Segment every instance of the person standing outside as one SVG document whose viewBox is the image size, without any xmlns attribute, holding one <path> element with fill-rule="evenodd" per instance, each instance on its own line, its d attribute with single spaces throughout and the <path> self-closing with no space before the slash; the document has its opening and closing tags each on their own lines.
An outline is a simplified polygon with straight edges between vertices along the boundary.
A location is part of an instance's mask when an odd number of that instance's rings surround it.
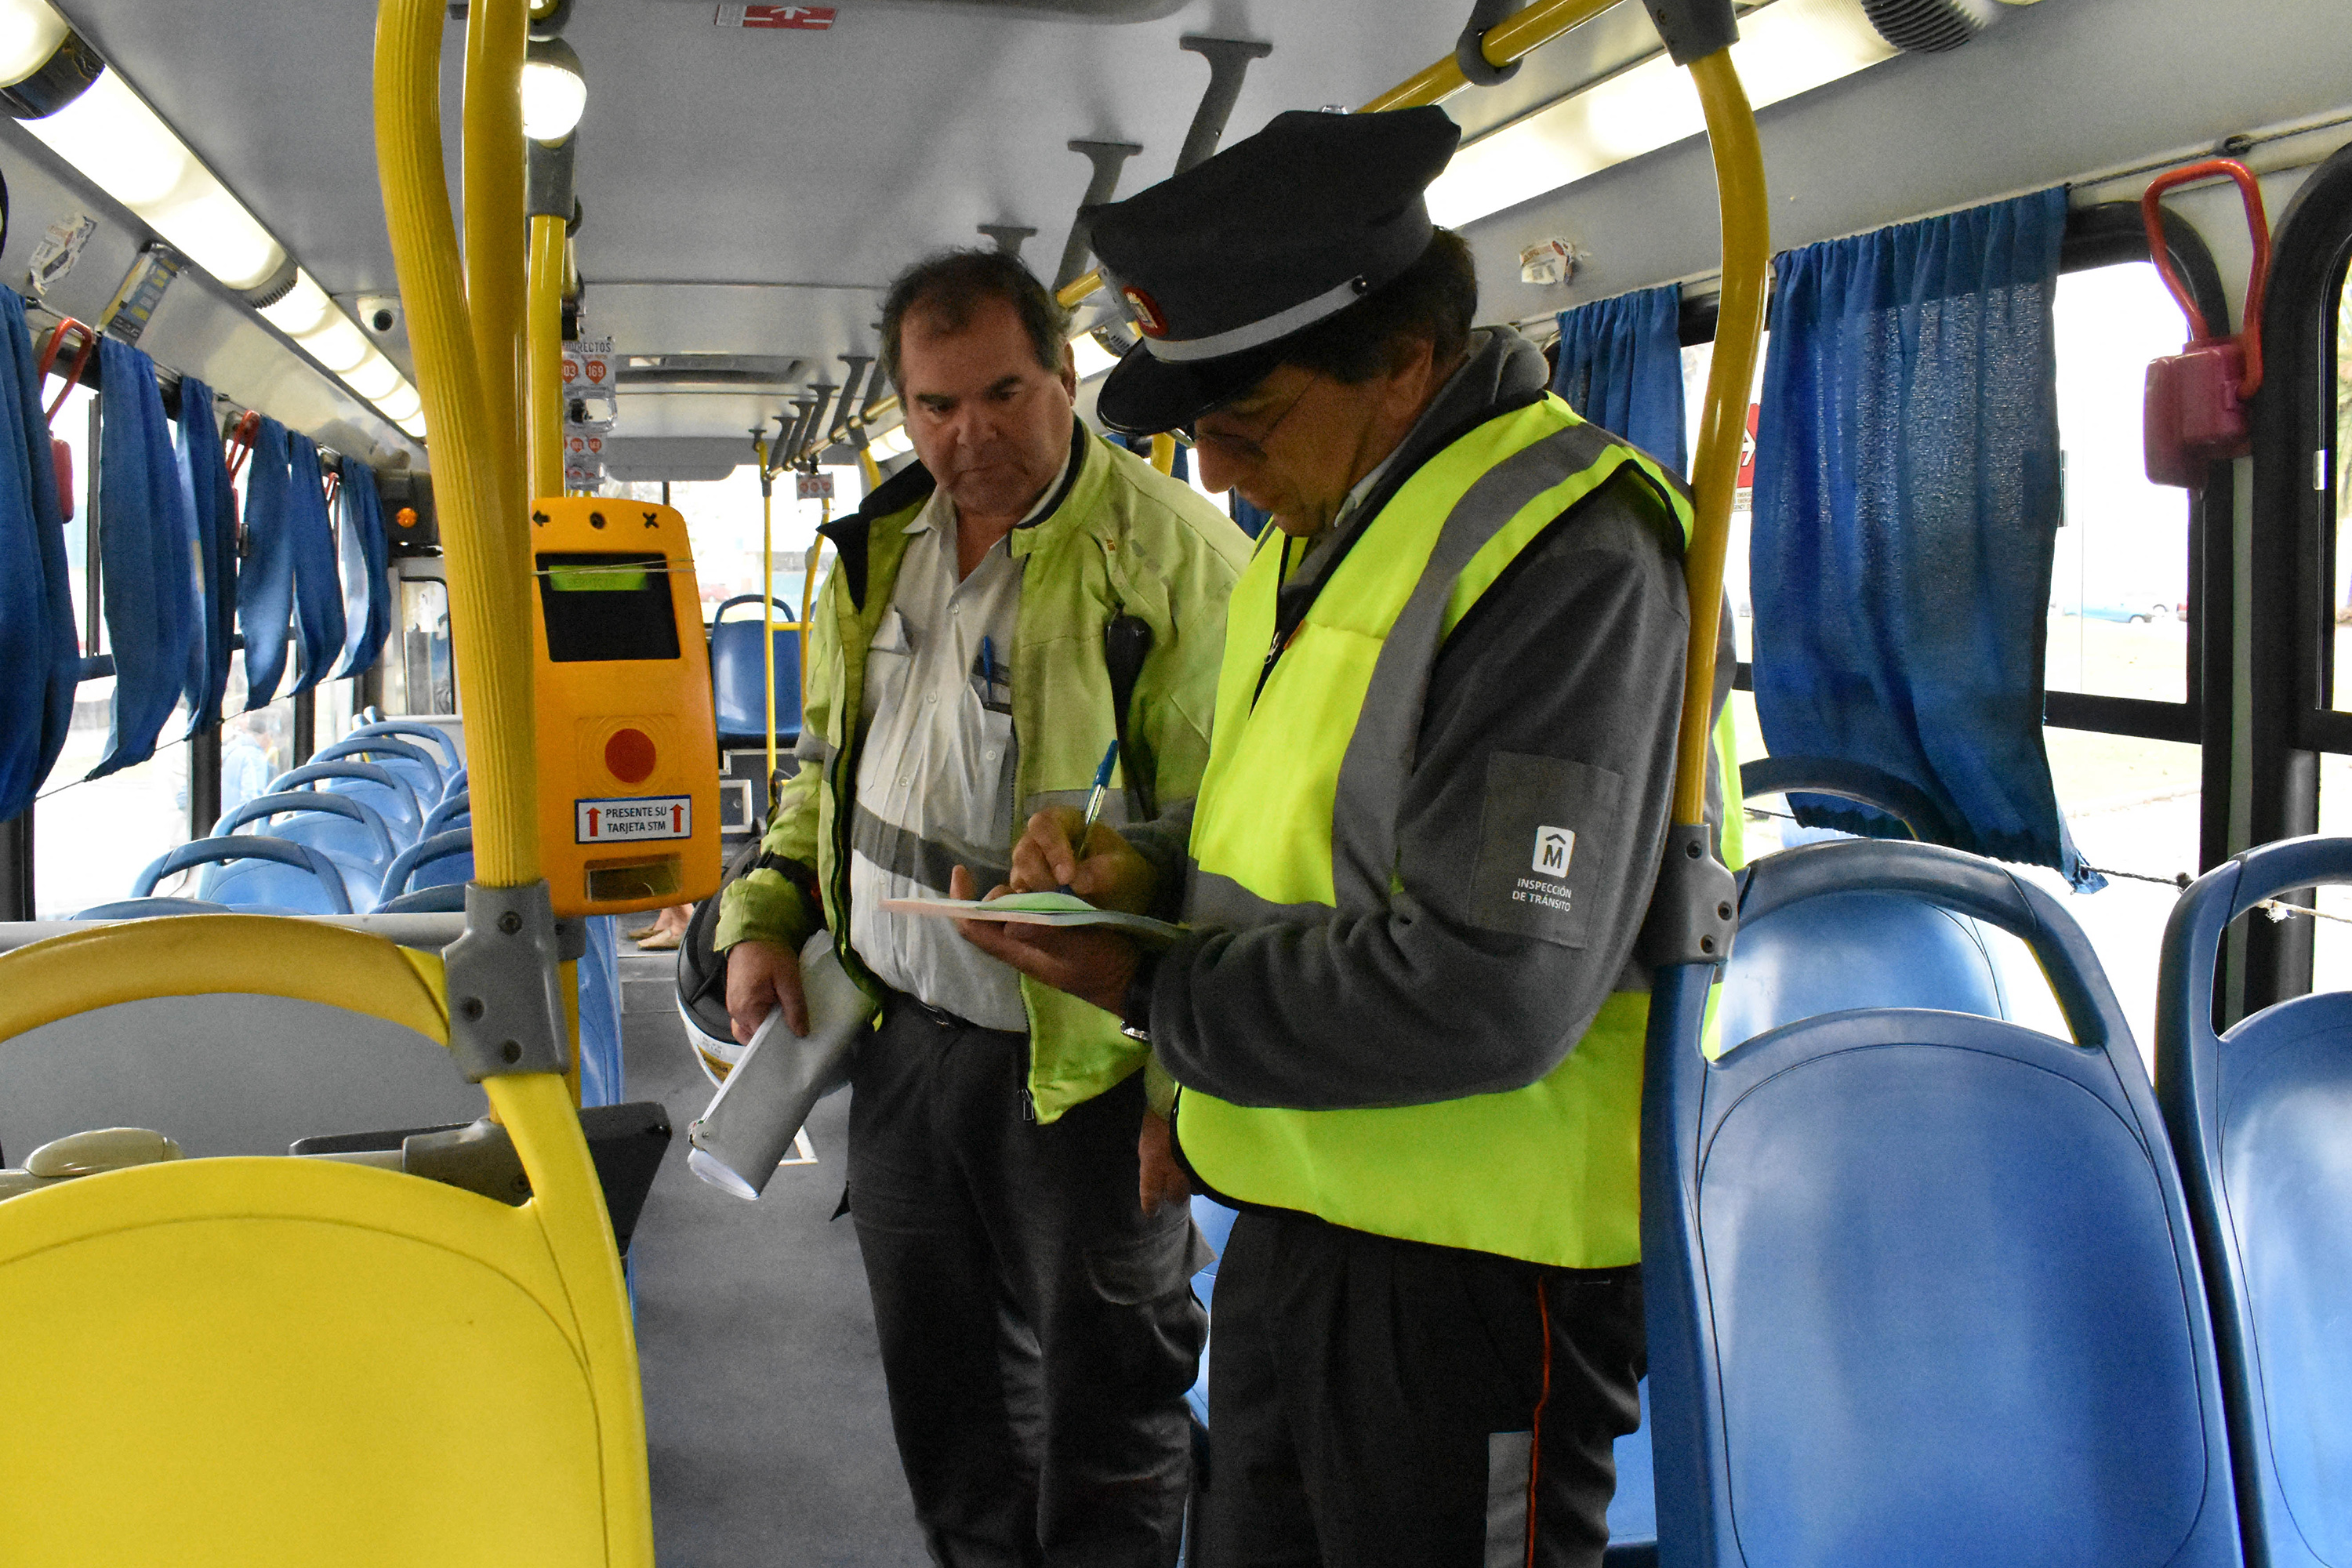
<svg viewBox="0 0 2352 1568">
<path fill-rule="evenodd" d="M 881 364 L 898 390 L 918 459 L 825 531 L 840 553 L 814 611 L 801 767 L 782 790 L 759 867 L 726 890 L 714 945 L 727 952 L 728 1010 L 740 1040 L 778 1005 L 796 1033 L 808 1027 L 796 952 L 822 926 L 882 1014 L 853 1066 L 847 1195 L 867 1274 L 899 1453 L 929 1551 L 940 1564 L 1173 1564 L 1191 1472 L 1186 1409 L 1205 1322 L 1189 1290 L 1196 1237 L 1185 1205 L 1138 1202 L 1169 1188 L 1168 1172 L 1144 1168 L 1147 1048 L 1121 1033 L 1117 1016 L 1030 981 L 967 945 L 946 921 L 893 916 L 883 899 L 947 893 L 959 864 L 1002 881 L 1021 825 L 1040 807 L 1083 802 L 1107 748 L 1121 742 L 1114 819 L 1131 799 L 1189 800 L 1203 766 L 1226 601 L 1249 541 L 1198 493 L 1084 428 L 1063 311 L 1011 257 L 956 250 L 921 261 L 894 282 L 883 308 Z M 1148 644 L 1124 715 L 1116 712 L 1106 627 Z"/>
<path fill-rule="evenodd" d="M 1192 428 L 1205 479 L 1271 511 L 1275 523 L 1234 595 L 1209 766 L 1192 807 L 1076 848 L 1066 812 L 1041 812 L 1014 855 L 1013 888 L 1066 885 L 1100 903 L 1186 919 L 1190 932 L 1156 952 L 1105 933 L 961 922 L 975 945 L 1121 1016 L 1173 1074 L 1175 1152 L 1210 1194 L 1240 1207 L 1220 1269 L 1210 1395 L 1213 1471 L 1202 1547 L 1215 1563 L 1431 1567 L 1496 1563 L 1598 1565 L 1605 1550 L 1614 1437 L 1635 1427 L 1644 1337 L 1639 1272 L 1638 1152 L 1646 978 L 1633 953 L 1665 845 L 1688 620 L 1682 562 L 1692 515 L 1680 481 L 1547 393 L 1544 356 L 1509 329 L 1473 330 L 1477 281 L 1466 245 L 1430 223 L 1423 195 L 1459 139 L 1438 109 L 1357 116 L 1292 112 L 1199 166 L 1093 216 L 1095 249 L 1145 336 L 1106 381 L 1099 413 L 1116 429 Z"/>
</svg>

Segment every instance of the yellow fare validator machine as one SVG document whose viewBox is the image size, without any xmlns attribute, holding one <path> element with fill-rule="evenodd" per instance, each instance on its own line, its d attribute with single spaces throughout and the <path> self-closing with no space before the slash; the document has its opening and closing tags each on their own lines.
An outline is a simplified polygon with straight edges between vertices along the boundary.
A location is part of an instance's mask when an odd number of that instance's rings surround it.
<svg viewBox="0 0 2352 1568">
<path fill-rule="evenodd" d="M 532 502 L 539 798 L 542 859 L 558 916 L 583 916 L 655 909 L 704 899 L 719 888 L 721 866 L 715 714 L 697 581 L 684 520 L 669 507 L 610 498 L 551 497 Z"/>
</svg>

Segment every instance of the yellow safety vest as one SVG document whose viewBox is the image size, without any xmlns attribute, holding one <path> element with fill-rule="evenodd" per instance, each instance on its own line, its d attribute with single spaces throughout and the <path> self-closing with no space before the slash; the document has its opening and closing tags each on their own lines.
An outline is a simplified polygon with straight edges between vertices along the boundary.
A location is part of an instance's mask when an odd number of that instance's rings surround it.
<svg viewBox="0 0 2352 1568">
<path fill-rule="evenodd" d="M 1384 910 L 1394 886 L 1394 830 L 1429 668 L 1445 637 L 1528 542 L 1623 467 L 1638 466 L 1675 509 L 1687 542 L 1691 512 L 1680 490 L 1645 457 L 1550 397 L 1485 423 L 1444 449 L 1402 486 L 1331 574 L 1262 688 L 1288 539 L 1261 548 L 1231 598 L 1210 754 L 1192 832 L 1191 919 L 1226 927 Z M 1215 1191 L 1244 1203 L 1299 1211 L 1370 1233 L 1574 1268 L 1614 1267 L 1639 1261 L 1638 1146 L 1646 994 L 1615 993 L 1567 1059 L 1542 1080 L 1520 1089 L 1396 1109 L 1303 1110 L 1242 1107 L 1192 1089 L 1178 1098 L 1176 1132 L 1186 1161 Z"/>
</svg>

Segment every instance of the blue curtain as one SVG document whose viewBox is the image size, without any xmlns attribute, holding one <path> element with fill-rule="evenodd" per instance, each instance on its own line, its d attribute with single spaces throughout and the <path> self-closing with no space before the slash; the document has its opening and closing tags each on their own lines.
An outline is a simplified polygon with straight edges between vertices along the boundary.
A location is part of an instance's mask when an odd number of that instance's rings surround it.
<svg viewBox="0 0 2352 1568">
<path fill-rule="evenodd" d="M 166 418 L 152 360 L 142 352 L 108 337 L 100 339 L 101 450 L 98 471 L 101 598 L 116 671 L 110 730 L 106 751 L 89 776 L 94 779 L 147 760 L 185 689 L 193 650 L 203 636 L 198 617 L 202 557 L 180 476 L 172 427 Z"/>
<path fill-rule="evenodd" d="M 1678 326 L 1682 291 L 1677 284 L 1614 297 L 1559 313 L 1559 345 L 1552 388 L 1583 417 L 1642 448 L 1675 474 L 1687 474 L 1688 463 L 1683 376 Z"/>
<path fill-rule="evenodd" d="M 0 821 L 15 818 L 33 800 L 66 742 L 81 664 L 63 528 L 36 356 L 19 295 L 0 289 Z"/>
<path fill-rule="evenodd" d="M 2052 308 L 2065 210 L 2061 189 L 1780 256 L 1759 438 L 1751 542 L 1757 709 L 1768 748 L 1777 755 L 1824 756 L 1874 765 L 1925 791 L 1947 813 L 1961 849 L 2058 868 L 2084 890 L 2102 884 L 2074 847 L 2056 805 L 2042 735 L 2045 616 L 2061 493 Z M 1816 796 L 1793 802 L 1803 824 L 1889 837 L 1901 831 L 1881 815 Z"/>
<path fill-rule="evenodd" d="M 288 522 L 289 482 L 287 458 L 288 430 L 265 416 L 257 421 L 246 468 L 245 531 L 247 552 L 237 580 L 238 617 L 243 633 L 247 711 L 265 708 L 274 700 L 284 672 L 292 612 L 295 558 Z"/>
<path fill-rule="evenodd" d="M 337 541 L 341 570 L 346 636 L 331 678 L 341 679 L 367 669 L 376 663 L 391 627 L 391 591 L 386 574 L 388 548 L 380 501 L 370 467 L 348 457 L 341 461 L 339 500 L 343 519 Z"/>
<path fill-rule="evenodd" d="M 237 546 L 236 504 L 210 388 L 192 376 L 183 376 L 177 455 L 180 479 L 202 557 L 201 635 L 192 640 L 186 694 L 191 712 L 190 732 L 218 723 L 231 663 L 236 609 Z"/>
<path fill-rule="evenodd" d="M 326 505 L 323 468 L 316 445 L 308 437 L 289 431 L 287 438 L 289 480 L 287 513 L 293 547 L 295 625 L 302 655 L 294 694 L 309 690 L 327 677 L 341 656 L 345 637 L 342 584 L 337 568 L 335 538 Z"/>
</svg>

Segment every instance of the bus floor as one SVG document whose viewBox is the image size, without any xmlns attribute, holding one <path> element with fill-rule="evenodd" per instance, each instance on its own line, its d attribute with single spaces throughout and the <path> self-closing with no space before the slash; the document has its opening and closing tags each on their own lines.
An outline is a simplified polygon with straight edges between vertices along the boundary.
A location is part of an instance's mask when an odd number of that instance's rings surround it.
<svg viewBox="0 0 2352 1568">
<path fill-rule="evenodd" d="M 676 1133 L 635 1233 L 633 1255 L 636 1326 L 645 1391 L 656 1561 L 665 1568 L 911 1568 L 927 1562 L 896 1456 L 863 1269 L 849 1220 L 829 1221 L 843 1190 L 848 1096 L 839 1094 L 819 1104 L 806 1129 L 818 1163 L 781 1168 L 758 1203 L 742 1203 L 700 1182 L 686 1168 L 686 1130 L 713 1093 L 687 1046 L 674 1004 L 674 954 L 637 954 L 625 942 L 620 962 L 627 1098 L 664 1101 Z"/>
</svg>

